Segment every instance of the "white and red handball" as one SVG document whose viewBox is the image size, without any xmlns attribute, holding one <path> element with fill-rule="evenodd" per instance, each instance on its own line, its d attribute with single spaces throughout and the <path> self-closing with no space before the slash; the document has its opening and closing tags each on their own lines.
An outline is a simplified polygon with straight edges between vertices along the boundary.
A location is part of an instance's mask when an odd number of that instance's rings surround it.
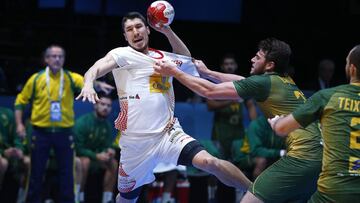
<svg viewBox="0 0 360 203">
<path fill-rule="evenodd" d="M 152 26 L 154 26 L 158 28 L 160 28 L 164 26 L 167 26 L 171 24 L 174 18 L 175 13 L 174 9 L 172 5 L 166 1 L 155 1 L 148 7 L 147 12 L 148 23 Z"/>
</svg>

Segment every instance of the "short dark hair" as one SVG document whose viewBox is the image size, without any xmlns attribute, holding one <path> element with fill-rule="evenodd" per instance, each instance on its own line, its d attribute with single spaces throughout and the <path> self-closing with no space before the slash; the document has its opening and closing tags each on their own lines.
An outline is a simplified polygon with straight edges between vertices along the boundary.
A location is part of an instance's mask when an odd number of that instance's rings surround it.
<svg viewBox="0 0 360 203">
<path fill-rule="evenodd" d="M 138 18 L 143 22 L 145 26 L 147 26 L 147 22 L 144 16 L 138 12 L 129 12 L 123 16 L 122 21 L 122 28 L 123 32 L 125 32 L 124 28 L 125 29 L 124 25 L 125 27 L 125 22 L 130 19 L 131 20 L 137 18 Z"/>
<path fill-rule="evenodd" d="M 52 44 L 50 45 L 44 50 L 43 54 L 43 58 L 47 57 L 48 51 L 51 49 L 55 47 L 58 48 L 62 49 L 62 50 L 64 54 L 65 57 L 66 53 L 65 50 L 61 45 L 57 44 Z"/>
<path fill-rule="evenodd" d="M 360 44 L 358 45 L 356 45 L 351 51 L 349 55 L 349 64 L 353 64 L 356 68 L 357 72 L 357 78 L 360 79 Z"/>
<path fill-rule="evenodd" d="M 260 42 L 258 46 L 258 49 L 264 51 L 266 61 L 271 61 L 275 63 L 274 71 L 280 74 L 286 74 L 286 71 L 289 64 L 291 52 L 291 49 L 289 45 L 283 41 L 279 40 L 275 38 L 268 38 L 261 41 Z"/>
</svg>

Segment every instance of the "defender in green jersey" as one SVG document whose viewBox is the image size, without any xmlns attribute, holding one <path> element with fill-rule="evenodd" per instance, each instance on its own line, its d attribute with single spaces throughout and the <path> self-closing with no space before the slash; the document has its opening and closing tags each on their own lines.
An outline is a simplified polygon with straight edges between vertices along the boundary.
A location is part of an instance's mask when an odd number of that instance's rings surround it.
<svg viewBox="0 0 360 203">
<path fill-rule="evenodd" d="M 164 61 L 155 64 L 154 69 L 162 75 L 169 75 L 173 76 L 186 86 L 200 95 L 212 99 L 242 99 L 254 98 L 264 113 L 266 117 L 272 117 L 278 114 L 288 114 L 305 102 L 305 97 L 292 80 L 286 73 L 291 53 L 289 45 L 282 41 L 272 38 L 263 40 L 259 44 L 259 50 L 252 59 L 251 77 L 245 79 L 240 76 L 229 74 L 225 74 L 210 70 L 200 61 L 194 61 L 201 75 L 222 82 L 218 84 L 212 83 L 204 79 L 193 77 L 180 71 L 171 63 Z M 286 140 L 287 148 L 287 155 L 282 158 L 262 173 L 254 182 L 245 196 L 242 202 L 283 202 L 295 200 L 306 201 L 316 189 L 316 182 L 321 169 L 322 149 L 320 142 L 320 132 L 316 122 L 305 128 L 299 129 L 291 133 Z"/>
<path fill-rule="evenodd" d="M 345 70 L 347 75 L 350 79 L 350 84 L 346 85 L 342 85 L 329 89 L 322 90 L 313 95 L 306 103 L 298 108 L 291 114 L 285 117 L 281 117 L 277 116 L 269 121 L 273 129 L 279 134 L 285 135 L 298 128 L 307 126 L 312 122 L 319 119 L 321 123 L 324 145 L 322 172 L 321 172 L 316 193 L 312 196 L 309 202 L 334 202 L 338 203 L 355 202 L 359 202 L 360 192 L 359 188 L 360 186 L 360 45 L 356 45 L 349 53 L 346 60 L 347 62 Z"/>
</svg>

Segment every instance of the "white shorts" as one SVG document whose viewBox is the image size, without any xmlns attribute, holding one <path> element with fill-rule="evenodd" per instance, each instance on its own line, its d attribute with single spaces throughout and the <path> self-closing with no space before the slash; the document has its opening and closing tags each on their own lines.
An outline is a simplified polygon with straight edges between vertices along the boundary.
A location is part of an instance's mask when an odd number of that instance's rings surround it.
<svg viewBox="0 0 360 203">
<path fill-rule="evenodd" d="M 178 121 L 176 121 L 172 129 L 167 132 L 158 134 L 144 135 L 144 139 L 131 139 L 131 136 L 125 135 L 120 138 L 121 157 L 120 158 L 118 178 L 118 190 L 122 193 L 127 193 L 143 185 L 153 182 L 155 178 L 153 171 L 157 164 L 161 162 L 173 164 L 177 165 L 177 161 L 184 146 L 195 139 L 184 133 Z"/>
</svg>

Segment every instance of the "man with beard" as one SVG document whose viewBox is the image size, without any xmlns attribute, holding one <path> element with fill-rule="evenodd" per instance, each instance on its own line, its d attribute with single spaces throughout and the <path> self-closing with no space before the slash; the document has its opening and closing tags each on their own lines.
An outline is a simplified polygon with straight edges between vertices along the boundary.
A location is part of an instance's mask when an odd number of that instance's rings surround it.
<svg viewBox="0 0 360 203">
<path fill-rule="evenodd" d="M 77 119 L 74 128 L 75 141 L 77 156 L 80 157 L 82 169 L 81 186 L 81 190 L 79 200 L 80 202 L 84 202 L 84 191 L 86 182 L 89 172 L 93 172 L 100 168 L 104 169 L 105 171 L 103 182 L 103 198 L 102 203 L 112 202 L 113 196 L 113 190 L 116 180 L 117 166 L 117 162 L 115 158 L 115 151 L 112 147 L 114 137 L 112 134 L 112 125 L 107 119 L 107 118 L 111 111 L 112 100 L 109 96 L 103 95 L 99 95 L 99 101 L 94 106 L 95 111 L 84 115 Z"/>
<path fill-rule="evenodd" d="M 258 51 L 252 59 L 251 77 L 245 78 L 237 75 L 221 73 L 209 70 L 201 61 L 195 61 L 201 75 L 223 82 L 218 84 L 215 84 L 201 78 L 194 77 L 179 71 L 175 66 L 167 61 L 161 61 L 154 66 L 155 71 L 163 75 L 169 76 L 173 76 L 183 84 L 200 95 L 212 99 L 234 100 L 254 98 L 267 118 L 282 114 L 287 114 L 293 111 L 295 108 L 304 103 L 305 98 L 292 79 L 286 73 L 290 58 L 291 52 L 290 46 L 286 43 L 277 39 L 271 38 L 260 41 Z M 320 142 L 320 131 L 316 123 L 313 123 L 306 128 L 302 128 L 290 133 L 286 140 L 287 146 L 287 154 L 278 161 L 264 171 L 254 182 L 250 187 L 242 202 L 284 202 L 295 200 L 306 201 L 313 193 L 316 189 L 316 182 L 321 169 L 322 149 Z"/>
</svg>

